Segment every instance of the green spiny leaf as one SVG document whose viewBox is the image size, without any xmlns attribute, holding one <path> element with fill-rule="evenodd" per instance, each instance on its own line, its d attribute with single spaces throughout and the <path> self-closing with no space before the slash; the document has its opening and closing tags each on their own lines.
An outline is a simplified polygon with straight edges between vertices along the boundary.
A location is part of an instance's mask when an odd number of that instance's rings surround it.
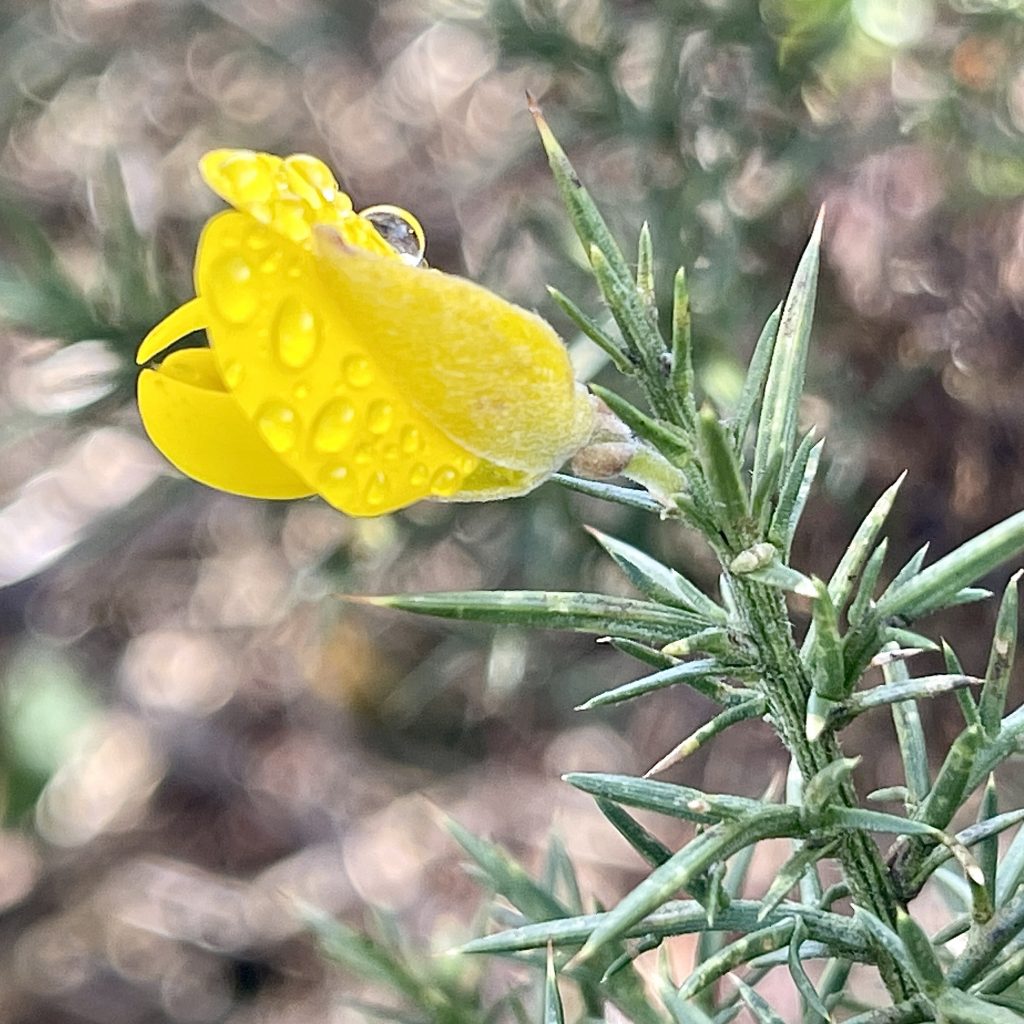
<svg viewBox="0 0 1024 1024">
<path fill-rule="evenodd" d="M 694 423 L 696 419 L 695 381 L 692 354 L 692 330 L 689 297 L 685 269 L 681 266 L 677 271 L 674 280 L 672 332 L 672 370 L 671 385 L 674 392 L 678 397 L 690 423 Z"/>
<path fill-rule="evenodd" d="M 691 880 L 704 874 L 715 863 L 760 840 L 798 834 L 800 830 L 798 809 L 781 806 L 768 806 L 740 821 L 724 823 L 713 826 L 696 837 L 653 872 L 626 896 L 603 919 L 574 958 L 577 965 L 588 961 L 609 943 L 623 936 L 631 927 L 681 889 L 686 889 Z"/>
<path fill-rule="evenodd" d="M 762 900 L 762 907 L 758 917 L 764 919 L 780 904 L 792 888 L 797 885 L 807 870 L 819 861 L 832 856 L 839 845 L 840 840 L 836 839 L 824 845 L 802 845 L 779 870 Z"/>
<path fill-rule="evenodd" d="M 867 711 L 883 706 L 932 697 L 964 687 L 981 684 L 982 680 L 976 677 L 943 674 L 906 679 L 902 681 L 859 691 L 833 705 L 826 722 L 827 727 L 833 730 L 841 729 L 855 717 Z"/>
<path fill-rule="evenodd" d="M 899 615 L 910 621 L 947 605 L 962 588 L 968 587 L 1007 560 L 1024 551 L 1024 512 L 1019 512 L 980 534 L 926 568 L 880 603 L 880 611 L 887 617 Z"/>
<path fill-rule="evenodd" d="M 741 965 L 763 954 L 786 946 L 795 926 L 795 919 L 789 919 L 761 928 L 726 945 L 713 956 L 697 965 L 678 991 L 679 998 L 692 999 L 699 993 Z"/>
<path fill-rule="evenodd" d="M 765 324 L 759 337 L 752 355 L 744 385 L 734 416 L 734 435 L 738 447 L 742 448 L 754 411 L 761 402 L 775 346 L 782 309 L 781 303 L 771 314 Z"/>
<path fill-rule="evenodd" d="M 664 515 L 667 511 L 664 505 L 652 498 L 645 490 L 613 485 L 598 481 L 589 480 L 565 474 L 555 473 L 550 479 L 573 491 L 638 510 Z"/>
<path fill-rule="evenodd" d="M 378 606 L 449 619 L 539 628 L 559 629 L 620 636 L 643 641 L 664 643 L 676 636 L 696 632 L 702 628 L 704 621 L 684 611 L 645 601 L 574 592 L 512 591 L 471 591 L 347 598 Z"/>
<path fill-rule="evenodd" d="M 829 1011 L 822 1001 L 806 972 L 799 954 L 800 948 L 806 937 L 806 926 L 801 919 L 797 919 L 788 946 L 788 966 L 790 975 L 806 1006 L 813 1011 L 824 1021 L 828 1022 L 831 1018 Z"/>
<path fill-rule="evenodd" d="M 741 998 L 758 1024 L 785 1024 L 783 1018 L 773 1010 L 768 1002 L 756 991 L 737 976 L 733 975 L 730 979 L 737 988 Z"/>
<path fill-rule="evenodd" d="M 931 783 L 927 748 L 923 729 L 915 700 L 895 701 L 890 709 L 896 731 L 903 764 L 907 795 L 906 803 L 909 809 L 917 807 L 929 791 Z M 911 679 L 904 661 L 893 661 L 883 666 L 883 675 L 888 685 L 897 686 L 906 683 Z M 963 678 L 962 673 L 956 673 Z"/>
<path fill-rule="evenodd" d="M 625 701 L 675 685 L 686 684 L 711 699 L 723 705 L 736 706 L 747 703 L 757 695 L 754 691 L 732 687 L 720 681 L 723 676 L 732 675 L 737 668 L 712 658 L 681 663 L 634 681 L 619 686 L 595 696 L 578 706 L 576 710 L 584 711 Z"/>
<path fill-rule="evenodd" d="M 819 258 L 822 218 L 820 213 L 808 244 L 796 270 L 791 288 L 783 307 L 776 340 L 769 367 L 759 421 L 753 472 L 754 488 L 771 461 L 774 451 L 781 450 L 784 454 L 783 470 L 787 470 L 796 432 L 799 399 L 802 393 L 814 309 Z"/>
<path fill-rule="evenodd" d="M 687 610 L 705 618 L 712 623 L 725 623 L 726 617 L 724 610 L 677 571 L 666 566 L 639 549 L 587 526 L 587 531 L 609 554 L 634 586 L 649 598 Z"/>
<path fill-rule="evenodd" d="M 812 581 L 818 595 L 811 608 L 815 632 L 814 645 L 810 653 L 812 683 L 816 694 L 830 701 L 840 700 L 846 696 L 845 678 L 842 645 L 839 629 L 837 612 L 826 586 L 815 576 Z"/>
<path fill-rule="evenodd" d="M 730 727 L 740 722 L 762 716 L 766 709 L 765 699 L 759 694 L 755 694 L 751 699 L 728 708 L 717 715 L 710 721 L 693 732 L 645 772 L 644 778 L 659 774 L 695 752 Z"/>
<path fill-rule="evenodd" d="M 778 505 L 769 528 L 768 538 L 780 549 L 783 560 L 788 560 L 793 539 L 809 495 L 811 487 L 816 476 L 824 441 L 814 443 L 812 430 L 800 442 L 781 490 Z"/>
<path fill-rule="evenodd" d="M 547 289 L 550 296 L 581 332 L 605 352 L 618 370 L 625 375 L 632 375 L 636 369 L 630 356 L 621 343 L 604 330 L 596 321 L 585 313 L 570 299 L 556 288 L 549 285 Z"/>
<path fill-rule="evenodd" d="M 579 790 L 600 798 L 703 824 L 762 816 L 775 805 L 748 798 L 724 794 L 710 794 L 690 787 L 628 776 L 603 773 L 567 773 L 562 779 Z"/>
<path fill-rule="evenodd" d="M 946 979 L 931 942 L 917 921 L 903 910 L 897 909 L 897 930 L 919 986 L 924 993 L 931 998 L 938 996 L 947 988 Z"/>
<path fill-rule="evenodd" d="M 699 451 L 704 473 L 719 512 L 718 519 L 727 535 L 739 536 L 743 524 L 749 515 L 749 500 L 741 477 L 739 461 L 729 439 L 713 409 L 706 405 L 700 412 L 698 422 Z"/>
<path fill-rule="evenodd" d="M 1016 652 L 1018 628 L 1018 584 L 1022 571 L 1018 571 L 1012 577 L 1005 589 L 998 614 L 984 683 L 978 703 L 982 727 L 989 738 L 998 734 L 1005 706 L 1011 671 Z"/>
<path fill-rule="evenodd" d="M 980 727 L 973 726 L 964 730 L 954 741 L 949 750 L 933 786 L 914 814 L 915 818 L 938 828 L 945 828 L 967 794 L 967 788 L 976 755 L 983 739 Z"/>
<path fill-rule="evenodd" d="M 856 595 L 850 607 L 848 619 L 852 626 L 856 626 L 864 619 L 870 605 L 877 582 L 887 551 L 888 544 L 887 539 L 883 539 L 869 558 L 860 579 Z"/>
<path fill-rule="evenodd" d="M 553 947 L 549 946 L 548 951 L 544 991 L 544 1002 L 541 1020 L 543 1024 L 564 1024 L 564 1015 L 556 978 L 553 953 Z"/>
</svg>

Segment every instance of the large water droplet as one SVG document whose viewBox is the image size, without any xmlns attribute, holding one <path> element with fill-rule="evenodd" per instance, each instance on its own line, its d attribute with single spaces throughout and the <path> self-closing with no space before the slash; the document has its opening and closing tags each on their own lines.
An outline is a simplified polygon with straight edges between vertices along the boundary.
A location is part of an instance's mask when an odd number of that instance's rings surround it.
<svg viewBox="0 0 1024 1024">
<path fill-rule="evenodd" d="M 245 375 L 245 368 L 241 362 L 236 360 L 228 363 L 224 369 L 224 381 L 228 388 L 232 390 L 238 387 Z"/>
<path fill-rule="evenodd" d="M 394 419 L 394 408 L 389 402 L 382 400 L 377 400 L 371 403 L 367 411 L 367 427 L 372 434 L 384 435 L 390 428 Z"/>
<path fill-rule="evenodd" d="M 293 449 L 297 442 L 300 430 L 299 419 L 294 409 L 280 401 L 269 401 L 258 409 L 256 420 L 257 428 L 270 448 L 277 453 L 284 453 Z"/>
<path fill-rule="evenodd" d="M 367 504 L 373 507 L 381 506 L 389 490 L 389 484 L 386 474 L 382 471 L 378 470 L 371 474 L 365 490 L 364 495 Z"/>
<path fill-rule="evenodd" d="M 323 453 L 333 453 L 341 450 L 351 438 L 355 427 L 356 411 L 351 403 L 343 399 L 335 399 L 324 405 L 314 425 L 312 439 L 314 449 Z"/>
<path fill-rule="evenodd" d="M 236 253 L 222 257 L 211 270 L 212 300 L 216 311 L 226 320 L 233 324 L 245 324 L 253 318 L 259 308 L 260 298 L 260 291 L 255 282 L 252 267 L 244 257 Z"/>
<path fill-rule="evenodd" d="M 422 450 L 423 446 L 423 440 L 422 435 L 418 428 L 408 425 L 402 428 L 401 435 L 401 449 L 403 453 L 409 455 L 414 454 Z"/>
<path fill-rule="evenodd" d="M 435 472 L 430 481 L 430 487 L 431 493 L 437 496 L 450 496 L 457 491 L 461 483 L 461 479 L 457 471 L 452 466 L 443 466 Z"/>
<path fill-rule="evenodd" d="M 415 487 L 422 487 L 428 482 L 430 474 L 426 464 L 418 463 L 411 470 L 409 476 L 409 483 Z"/>
<path fill-rule="evenodd" d="M 318 316 L 313 309 L 296 297 L 292 296 L 285 300 L 278 312 L 274 326 L 275 351 L 281 363 L 288 368 L 295 370 L 304 368 L 312 361 L 320 342 L 320 324 Z"/>
<path fill-rule="evenodd" d="M 364 388 L 373 382 L 374 378 L 373 368 L 369 360 L 362 356 L 352 356 L 344 361 L 343 371 L 345 379 L 350 386 L 356 388 Z"/>
</svg>

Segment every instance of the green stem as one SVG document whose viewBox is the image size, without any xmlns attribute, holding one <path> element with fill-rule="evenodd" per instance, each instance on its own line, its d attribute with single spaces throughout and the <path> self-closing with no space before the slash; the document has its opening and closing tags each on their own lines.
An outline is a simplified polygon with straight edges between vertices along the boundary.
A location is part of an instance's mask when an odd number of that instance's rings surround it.
<svg viewBox="0 0 1024 1024">
<path fill-rule="evenodd" d="M 763 688 L 773 722 L 783 742 L 794 758 L 805 782 L 843 754 L 834 733 L 825 733 L 813 742 L 807 739 L 805 728 L 806 710 L 812 687 L 793 640 L 789 618 L 781 592 L 734 576 L 733 585 L 746 628 L 762 658 Z M 891 879 L 878 849 L 868 835 L 858 830 L 852 830 L 843 837 L 838 852 L 854 901 L 872 912 L 895 929 L 899 902 Z M 894 999 L 900 1001 L 914 994 L 917 988 L 895 962 L 879 949 L 879 970 Z M 835 801 L 843 807 L 860 807 L 854 785 L 848 779 L 836 792 Z"/>
</svg>

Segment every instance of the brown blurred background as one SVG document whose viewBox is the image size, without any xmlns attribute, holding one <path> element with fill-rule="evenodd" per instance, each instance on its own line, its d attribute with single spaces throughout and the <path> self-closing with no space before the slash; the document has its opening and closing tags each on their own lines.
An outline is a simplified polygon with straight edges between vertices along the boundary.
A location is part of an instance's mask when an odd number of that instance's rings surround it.
<svg viewBox="0 0 1024 1024">
<path fill-rule="evenodd" d="M 176 477 L 142 437 L 133 403 L 133 349 L 150 325 L 191 293 L 190 264 L 200 225 L 219 205 L 197 177 L 196 158 L 221 145 L 316 154 L 331 163 L 358 206 L 391 201 L 414 210 L 427 228 L 431 264 L 471 276 L 554 319 L 584 373 L 606 372 L 545 296 L 551 282 L 594 311 L 597 296 L 556 198 L 522 96 L 534 92 L 625 246 L 646 217 L 653 225 L 662 291 L 680 261 L 690 268 L 702 390 L 727 408 L 761 323 L 780 297 L 819 203 L 828 203 L 824 272 L 806 414 L 829 437 L 821 487 L 805 517 L 794 564 L 826 574 L 868 504 L 904 467 L 911 469 L 892 523 L 889 576 L 928 538 L 936 554 L 1024 504 L 1024 402 L 1024 14 L 1002 0 L 382 0 L 54 0 L 50 3 L 0 2 L 0 772 L 0 1021 L 16 1024 L 233 1024 L 424 1019 L 357 977 L 321 963 L 294 910 L 298 898 L 384 936 L 448 980 L 469 1021 L 513 982 L 498 969 L 428 958 L 473 933 L 480 897 L 434 809 L 505 843 L 534 868 L 553 828 L 563 839 L 589 893 L 611 902 L 641 868 L 592 807 L 557 780 L 564 770 L 642 771 L 710 713 L 701 699 L 673 691 L 604 714 L 574 715 L 575 703 L 643 669 L 585 638 L 438 624 L 345 605 L 337 594 L 487 587 L 629 590 L 579 527 L 583 522 L 642 545 L 710 586 L 714 567 L 693 535 L 547 486 L 524 499 L 486 506 L 423 505 L 381 521 L 348 521 L 317 500 L 276 506 L 219 495 Z M 783 765 L 769 732 L 755 723 L 673 770 L 670 777 L 715 790 L 759 793 Z M 928 626 L 952 638 L 969 672 L 983 669 L 993 608 L 982 604 Z M 900 781 L 879 720 L 848 745 L 871 753 L 864 788 Z M 952 701 L 928 709 L 936 753 L 953 721 Z"/>
</svg>

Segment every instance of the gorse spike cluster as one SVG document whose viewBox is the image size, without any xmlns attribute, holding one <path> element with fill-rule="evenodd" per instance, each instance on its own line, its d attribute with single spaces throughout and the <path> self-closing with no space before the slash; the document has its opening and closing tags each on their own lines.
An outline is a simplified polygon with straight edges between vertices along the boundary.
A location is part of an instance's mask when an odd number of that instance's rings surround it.
<svg viewBox="0 0 1024 1024">
<path fill-rule="evenodd" d="M 737 406 L 724 415 L 696 396 L 686 275 L 675 276 L 670 337 L 660 330 L 653 293 L 650 234 L 643 228 L 634 273 L 537 107 L 533 110 L 555 179 L 619 335 L 613 336 L 571 299 L 554 292 L 557 303 L 639 388 L 649 408 L 640 409 L 611 390 L 593 388 L 662 467 L 648 491 L 558 475 L 558 482 L 593 496 L 687 524 L 705 537 L 721 565 L 718 596 L 704 594 L 680 571 L 617 539 L 591 532 L 642 596 L 634 599 L 575 592 L 470 592 L 370 598 L 379 605 L 450 618 L 601 634 L 644 666 L 645 675 L 588 699 L 581 710 L 632 700 L 667 687 L 688 685 L 719 705 L 718 714 L 659 758 L 645 777 L 572 773 L 565 782 L 593 796 L 600 811 L 650 867 L 647 877 L 610 910 L 591 913 L 561 896 L 557 884 L 535 882 L 502 851 L 454 827 L 455 834 L 493 890 L 516 909 L 519 923 L 464 945 L 462 953 L 524 957 L 549 949 L 540 995 L 543 1022 L 563 1020 L 556 974 L 577 983 L 588 1008 L 610 1001 L 632 1021 L 701 1024 L 730 1021 L 743 1006 L 761 1024 L 782 1021 L 757 984 L 776 965 L 788 969 L 805 1024 L 841 1020 L 864 1024 L 1020 1022 L 1024 1013 L 1024 811 L 1001 808 L 993 772 L 1021 748 L 1024 708 L 1006 710 L 1007 690 L 1017 642 L 1017 574 L 1005 588 L 985 675 L 969 675 L 943 642 L 944 671 L 912 676 L 910 658 L 941 647 L 915 624 L 939 609 L 992 596 L 975 585 L 993 569 L 1024 552 L 1024 512 L 1009 518 L 928 566 L 923 548 L 881 586 L 887 570 L 884 531 L 902 476 L 873 505 L 830 576 L 809 575 L 790 564 L 790 549 L 821 459 L 822 441 L 799 433 L 798 414 L 813 319 L 822 222 L 819 215 L 785 300 L 764 325 Z M 792 758 L 784 803 L 771 788 L 759 799 L 706 792 L 649 778 L 754 716 L 768 720 Z M 852 779 L 857 760 L 842 749 L 841 730 L 860 715 L 889 715 L 895 726 L 904 773 L 886 790 L 861 798 Z M 673 935 L 700 933 L 699 957 L 688 978 L 674 978 L 662 958 L 657 993 L 643 989 L 632 961 Z M 952 692 L 964 721 L 933 775 L 918 702 Z M 755 846 L 765 839 L 790 839 L 793 852 L 761 899 L 740 898 Z M 692 822 L 694 837 L 677 851 L 668 848 L 635 819 L 634 808 Z M 942 930 L 928 935 L 915 916 L 915 898 L 929 882 L 941 887 L 954 909 Z M 865 1008 L 852 994 L 851 976 L 875 968 L 889 993 L 889 1005 Z M 811 605 L 811 625 L 798 643 L 786 601 L 794 593 Z M 977 822 L 953 831 L 953 820 L 983 787 Z M 899 815 L 874 809 L 878 799 L 902 802 Z M 826 886 L 822 867 L 836 863 L 841 881 Z M 1012 828 L 1017 833 L 1000 859 L 998 837 Z M 880 666 L 884 682 L 869 686 L 864 673 Z M 826 961 L 812 981 L 806 960 Z"/>
</svg>

